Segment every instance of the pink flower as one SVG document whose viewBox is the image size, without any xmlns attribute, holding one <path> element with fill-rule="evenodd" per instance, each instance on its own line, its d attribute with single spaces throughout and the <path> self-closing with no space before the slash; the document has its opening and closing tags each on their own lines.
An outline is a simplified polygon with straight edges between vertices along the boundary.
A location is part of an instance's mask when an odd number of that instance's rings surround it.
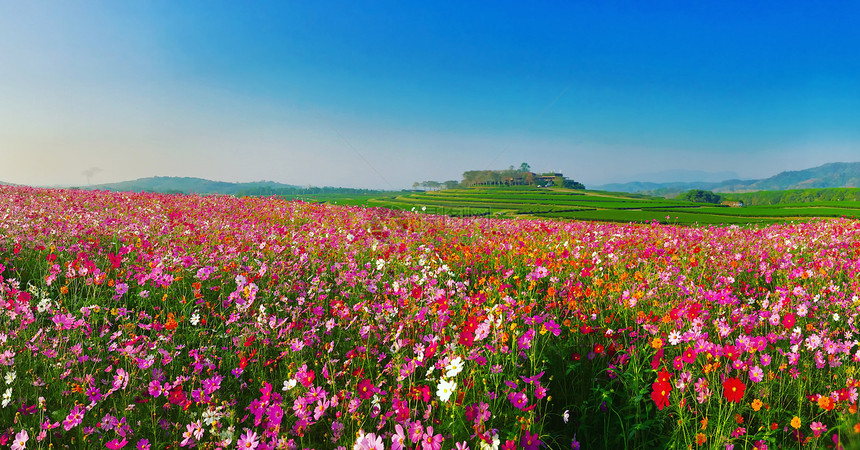
<svg viewBox="0 0 860 450">
<path fill-rule="evenodd" d="M 405 446 L 405 441 L 406 437 L 404 433 L 403 427 L 399 424 L 395 424 L 395 433 L 391 436 L 392 441 L 391 450 L 402 450 Z"/>
<path fill-rule="evenodd" d="M 120 449 L 124 447 L 128 442 L 125 438 L 122 438 L 122 440 L 116 439 L 114 439 L 106 443 L 106 447 L 113 450 Z"/>
<path fill-rule="evenodd" d="M 246 429 L 245 433 L 241 436 L 237 443 L 237 449 L 245 449 L 252 450 L 256 449 L 259 443 L 258 441 L 256 432 Z"/>
<path fill-rule="evenodd" d="M 441 450 L 441 445 L 444 437 L 440 434 L 433 435 L 433 426 L 428 426 L 425 431 L 423 438 L 421 440 L 422 450 Z"/>
<path fill-rule="evenodd" d="M 816 438 L 818 437 L 827 430 L 827 426 L 820 422 L 812 422 L 810 426 L 811 430 L 812 430 L 814 435 Z"/>
<path fill-rule="evenodd" d="M 373 433 L 369 433 L 362 436 L 361 435 L 354 448 L 357 450 L 384 450 L 384 444 L 382 436 L 377 436 Z"/>
<path fill-rule="evenodd" d="M 70 412 L 63 423 L 64 430 L 68 431 L 80 424 L 82 421 L 85 413 L 84 408 L 80 405 L 76 405 Z"/>
<path fill-rule="evenodd" d="M 17 433 L 11 447 L 12 450 L 22 450 L 26 448 L 26 443 L 29 439 L 28 432 L 23 429 L 18 433 Z"/>
</svg>

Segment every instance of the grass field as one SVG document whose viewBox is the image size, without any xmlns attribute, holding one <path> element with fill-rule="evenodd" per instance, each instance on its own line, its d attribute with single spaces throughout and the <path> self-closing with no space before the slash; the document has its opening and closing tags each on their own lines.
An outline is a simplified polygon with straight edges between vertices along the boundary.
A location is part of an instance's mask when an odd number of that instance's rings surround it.
<svg viewBox="0 0 860 450">
<path fill-rule="evenodd" d="M 657 222 L 665 224 L 694 225 L 721 225 L 764 224 L 806 220 L 816 217 L 830 218 L 843 217 L 853 218 L 860 213 L 860 202 L 847 201 L 839 202 L 829 201 L 746 207 L 732 207 L 697 203 L 631 194 L 597 191 L 525 187 L 481 187 L 423 192 L 395 193 L 384 195 L 372 194 L 361 196 L 319 196 L 302 200 L 343 205 L 376 207 L 452 216 L 478 216 L 512 218 L 534 218 L 620 222 Z"/>
</svg>

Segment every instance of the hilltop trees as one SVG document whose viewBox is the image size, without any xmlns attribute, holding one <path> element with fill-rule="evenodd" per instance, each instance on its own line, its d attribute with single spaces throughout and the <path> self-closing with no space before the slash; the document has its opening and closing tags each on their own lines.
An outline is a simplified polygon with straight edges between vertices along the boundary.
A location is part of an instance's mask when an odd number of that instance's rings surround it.
<svg viewBox="0 0 860 450">
<path fill-rule="evenodd" d="M 703 190 L 698 189 L 694 189 L 686 192 L 677 198 L 698 203 L 709 203 L 716 204 L 720 203 L 721 199 L 720 195 L 714 193 L 714 192 Z"/>
</svg>

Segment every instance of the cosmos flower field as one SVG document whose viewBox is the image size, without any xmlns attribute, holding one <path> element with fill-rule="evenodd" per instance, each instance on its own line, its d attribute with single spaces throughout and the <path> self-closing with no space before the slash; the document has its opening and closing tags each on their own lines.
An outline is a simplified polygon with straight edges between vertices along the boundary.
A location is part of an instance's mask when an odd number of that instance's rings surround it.
<svg viewBox="0 0 860 450">
<path fill-rule="evenodd" d="M 860 447 L 858 314 L 860 303 L 860 222 L 839 219 L 756 227 L 685 227 L 662 225 L 453 218 L 373 208 L 342 207 L 274 199 L 95 192 L 0 186 L 0 448 L 414 449 L 663 448 L 856 448 Z"/>
</svg>

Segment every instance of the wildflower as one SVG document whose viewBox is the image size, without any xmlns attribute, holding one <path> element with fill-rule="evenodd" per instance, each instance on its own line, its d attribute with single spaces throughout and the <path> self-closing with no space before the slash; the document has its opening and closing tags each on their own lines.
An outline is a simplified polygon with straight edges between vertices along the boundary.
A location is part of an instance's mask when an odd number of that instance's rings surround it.
<svg viewBox="0 0 860 450">
<path fill-rule="evenodd" d="M 3 408 L 7 407 L 11 401 L 12 392 L 12 388 L 10 387 L 11 388 L 7 388 L 2 397 L 2 404 L 1 402 Z"/>
<path fill-rule="evenodd" d="M 827 396 L 820 396 L 818 399 L 817 404 L 823 409 L 827 411 L 831 411 L 835 407 L 835 403 L 831 397 Z"/>
<path fill-rule="evenodd" d="M 391 448 L 393 450 L 402 450 L 406 447 L 405 444 L 406 436 L 403 429 L 402 425 L 398 423 L 395 426 L 395 433 L 391 437 L 392 441 Z"/>
<path fill-rule="evenodd" d="M 816 421 L 817 422 L 812 422 L 810 426 L 810 427 L 813 432 L 815 438 L 820 437 L 822 433 L 826 432 L 827 428 L 827 426 L 821 423 Z"/>
<path fill-rule="evenodd" d="M 801 425 L 801 420 L 798 416 L 794 416 L 790 422 L 791 427 L 795 429 L 799 429 Z"/>
<path fill-rule="evenodd" d="M 763 370 L 758 366 L 753 366 L 749 371 L 749 376 L 751 381 L 758 383 L 758 382 L 762 381 L 764 374 Z"/>
<path fill-rule="evenodd" d="M 437 395 L 443 402 L 447 402 L 452 394 L 457 388 L 456 382 L 450 381 L 444 378 L 443 378 L 437 387 Z"/>
<path fill-rule="evenodd" d="M 373 433 L 364 434 L 362 429 L 359 433 L 359 437 L 353 447 L 354 450 L 384 450 L 383 436 L 378 436 Z"/>
<path fill-rule="evenodd" d="M 445 372 L 445 377 L 449 378 L 453 378 L 457 376 L 462 370 L 464 366 L 462 358 L 458 356 L 449 362 L 445 369 L 446 373 Z"/>
<path fill-rule="evenodd" d="M 650 344 L 654 349 L 658 349 L 662 348 L 663 344 L 663 340 L 659 337 L 655 337 L 651 342 L 651 344 Z"/>
<path fill-rule="evenodd" d="M 360 399 L 368 399 L 373 396 L 376 391 L 375 387 L 370 379 L 364 379 L 359 382 L 357 387 Z"/>
<path fill-rule="evenodd" d="M 108 449 L 115 450 L 123 448 L 128 442 L 124 437 L 121 440 L 118 438 L 112 440 L 106 443 L 106 446 Z"/>
<path fill-rule="evenodd" d="M 16 378 L 16 372 L 14 371 L 10 371 L 12 372 L 7 372 L 5 376 L 5 383 L 8 385 L 12 384 Z"/>
<path fill-rule="evenodd" d="M 757 412 L 760 410 L 763 405 L 763 403 L 760 399 L 756 398 L 751 402 L 751 406 L 754 411 Z"/>
<path fill-rule="evenodd" d="M 22 450 L 26 448 L 26 443 L 29 439 L 28 432 L 24 429 L 17 433 L 11 447 L 12 450 Z"/>
<path fill-rule="evenodd" d="M 745 384 L 737 378 L 733 377 L 726 380 L 723 384 L 724 391 L 723 396 L 730 402 L 739 402 L 743 397 L 745 389 Z"/>
<path fill-rule="evenodd" d="M 565 424 L 567 424 L 569 420 L 569 410 L 565 410 L 563 413 L 562 417 Z"/>
<path fill-rule="evenodd" d="M 668 398 L 671 391 L 672 387 L 670 383 L 666 381 L 658 381 L 652 384 L 653 390 L 651 396 L 652 399 L 655 403 L 659 410 L 661 410 L 670 403 Z"/>
<path fill-rule="evenodd" d="M 70 430 L 81 423 L 83 419 L 85 413 L 84 408 L 80 405 L 76 405 L 70 412 L 64 421 L 63 426 L 66 431 Z"/>
<path fill-rule="evenodd" d="M 696 434 L 695 439 L 696 444 L 700 446 L 704 445 L 707 440 L 707 436 L 701 432 Z"/>
<path fill-rule="evenodd" d="M 245 433 L 240 437 L 237 443 L 237 448 L 242 449 L 247 449 L 252 450 L 256 449 L 259 443 L 258 440 L 257 433 L 251 430 L 246 429 Z"/>
<path fill-rule="evenodd" d="M 424 436 L 421 440 L 422 450 L 441 450 L 441 445 L 444 437 L 440 434 L 433 435 L 433 426 L 428 426 L 425 431 Z"/>
<path fill-rule="evenodd" d="M 538 438 L 538 434 L 531 434 L 528 430 L 524 430 L 522 436 L 520 440 L 520 446 L 525 450 L 537 450 L 541 447 L 541 442 Z"/>
</svg>

